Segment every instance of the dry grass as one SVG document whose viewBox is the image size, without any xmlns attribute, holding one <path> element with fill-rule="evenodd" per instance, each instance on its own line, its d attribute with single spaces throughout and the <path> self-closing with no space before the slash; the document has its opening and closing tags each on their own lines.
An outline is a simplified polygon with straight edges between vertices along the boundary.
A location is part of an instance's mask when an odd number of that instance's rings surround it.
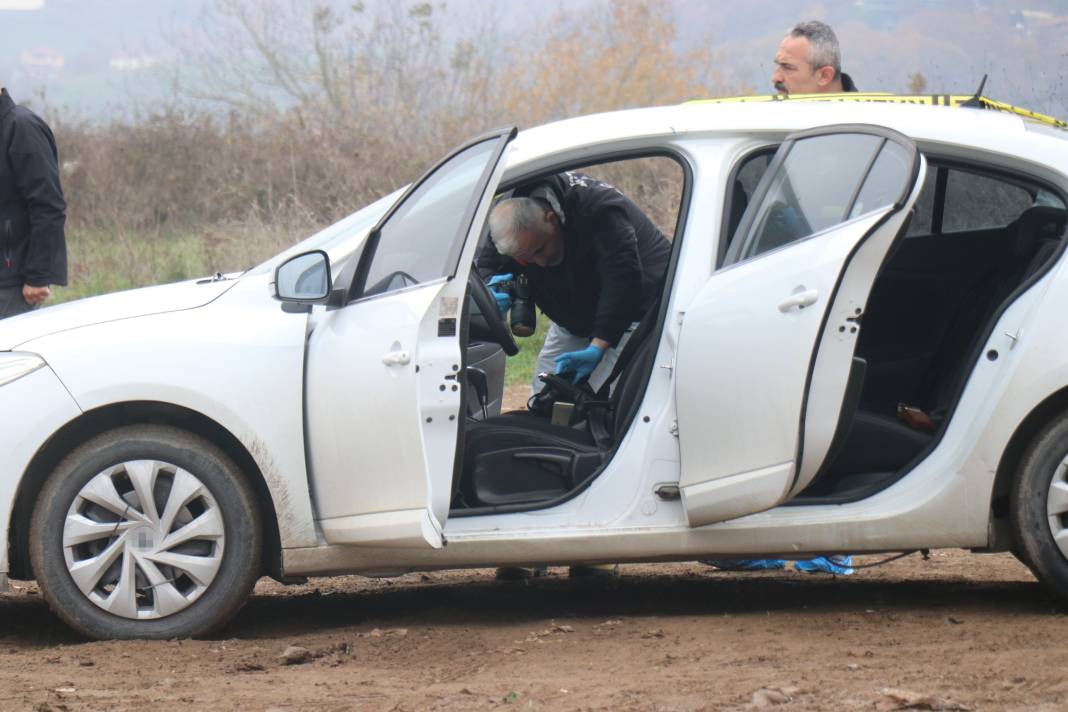
<svg viewBox="0 0 1068 712">
<path fill-rule="evenodd" d="M 417 177 L 449 148 L 493 125 L 515 123 L 522 126 L 578 114 L 642 105 L 665 104 L 724 91 L 708 74 L 709 58 L 674 51 L 674 32 L 664 0 L 628 0 L 557 15 L 520 45 L 493 35 L 491 17 L 466 22 L 472 36 L 444 40 L 437 26 L 446 7 L 422 3 L 356 3 L 350 16 L 319 14 L 315 2 L 271 0 L 220 0 L 209 8 L 204 25 L 219 33 L 211 55 L 198 58 L 216 70 L 169 103 L 102 125 L 44 110 L 59 140 L 68 213 L 71 285 L 56 291 L 60 300 L 246 268 Z M 668 159 L 651 159 L 591 170 L 633 197 L 666 233 L 672 234 L 682 173 Z M 284 85 L 290 96 L 283 109 L 266 100 Z M 581 53 L 560 52 L 563 41 L 583 48 Z"/>
</svg>

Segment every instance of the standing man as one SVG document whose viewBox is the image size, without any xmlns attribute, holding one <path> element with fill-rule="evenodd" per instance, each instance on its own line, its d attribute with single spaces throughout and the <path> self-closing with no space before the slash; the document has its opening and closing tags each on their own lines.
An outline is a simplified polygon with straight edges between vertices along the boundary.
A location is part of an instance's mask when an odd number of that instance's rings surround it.
<svg viewBox="0 0 1068 712">
<path fill-rule="evenodd" d="M 853 92 L 858 91 L 851 77 L 841 71 L 841 57 L 838 40 L 830 26 L 818 21 L 801 22 L 790 30 L 780 44 L 774 60 L 775 68 L 771 78 L 776 91 L 785 94 L 807 94 Z"/>
<path fill-rule="evenodd" d="M 52 131 L 44 121 L 27 108 L 16 105 L 5 88 L 0 87 L 0 319 L 32 310 L 51 296 L 50 285 L 67 285 L 67 259 L 64 229 L 66 205 L 60 184 L 57 146 Z"/>
<path fill-rule="evenodd" d="M 480 267 L 499 274 L 505 272 L 526 274 L 535 304 L 553 321 L 536 365 L 536 373 L 554 370 L 576 382 L 586 378 L 596 391 L 608 377 L 630 326 L 637 323 L 660 295 L 672 246 L 639 207 L 614 187 L 575 171 L 551 176 L 521 196 L 503 200 L 494 207 L 489 219 L 491 240 L 497 254 L 480 256 Z M 502 313 L 510 308 L 509 296 L 495 291 Z M 539 391 L 543 384 L 535 377 L 532 390 Z M 500 278 L 490 280 L 491 288 Z"/>
<path fill-rule="evenodd" d="M 771 78 L 776 91 L 785 94 L 807 94 L 856 92 L 857 88 L 849 75 L 842 72 L 839 44 L 834 32 L 827 24 L 817 21 L 801 22 L 790 30 L 780 44 L 774 60 L 776 67 Z M 811 573 L 828 573 L 836 575 L 850 575 L 854 573 L 851 555 L 834 555 L 794 561 L 794 569 Z M 786 559 L 753 559 L 749 560 L 707 560 L 702 562 L 717 568 L 730 571 L 754 571 L 784 569 L 787 563 Z"/>
</svg>

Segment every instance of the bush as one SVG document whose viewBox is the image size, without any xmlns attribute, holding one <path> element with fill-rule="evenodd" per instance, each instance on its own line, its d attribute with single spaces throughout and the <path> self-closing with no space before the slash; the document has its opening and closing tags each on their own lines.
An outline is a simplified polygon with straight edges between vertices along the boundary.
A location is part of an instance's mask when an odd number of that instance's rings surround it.
<svg viewBox="0 0 1068 712">
<path fill-rule="evenodd" d="M 704 81 L 711 58 L 677 52 L 666 0 L 625 0 L 552 17 L 542 27 L 527 28 L 520 43 L 501 35 L 492 16 L 450 21 L 468 32 L 446 41 L 438 30 L 446 6 L 414 2 L 355 3 L 346 9 L 327 9 L 312 0 L 218 0 L 206 10 L 200 42 L 181 42 L 184 66 L 201 68 L 190 78 L 174 77 L 178 91 L 169 103 L 100 125 L 47 112 L 59 142 L 68 212 L 71 287 L 57 291 L 62 299 L 247 267 L 413 179 L 453 145 L 494 125 L 537 123 L 582 113 L 678 101 L 723 90 Z M 669 233 L 675 207 L 656 208 L 665 180 L 655 166 L 604 175 L 653 210 L 656 221 Z"/>
</svg>

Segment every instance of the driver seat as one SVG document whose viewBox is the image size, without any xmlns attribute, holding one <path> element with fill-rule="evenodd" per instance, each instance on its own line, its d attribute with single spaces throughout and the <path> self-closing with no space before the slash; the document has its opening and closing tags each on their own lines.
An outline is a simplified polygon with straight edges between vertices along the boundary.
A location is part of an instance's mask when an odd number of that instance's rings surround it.
<svg viewBox="0 0 1068 712">
<path fill-rule="evenodd" d="M 470 508 L 519 506 L 551 502 L 589 484 L 609 456 L 640 403 L 645 383 L 644 374 L 649 370 L 659 341 L 650 338 L 659 310 L 655 302 L 637 327 L 622 352 L 613 373 L 602 388 L 603 394 L 614 381 L 615 386 L 605 405 L 592 406 L 588 417 L 574 427 L 559 425 L 525 411 L 517 411 L 479 421 L 467 424 L 462 468 L 454 480 L 454 503 Z"/>
</svg>

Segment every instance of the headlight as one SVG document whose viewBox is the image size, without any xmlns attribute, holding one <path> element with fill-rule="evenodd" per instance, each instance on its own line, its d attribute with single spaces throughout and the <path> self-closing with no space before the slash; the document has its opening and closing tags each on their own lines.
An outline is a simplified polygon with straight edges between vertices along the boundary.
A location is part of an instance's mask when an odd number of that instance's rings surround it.
<svg viewBox="0 0 1068 712">
<path fill-rule="evenodd" d="M 6 352 L 0 354 L 0 386 L 10 383 L 44 366 L 44 360 L 35 354 L 22 352 Z"/>
</svg>

